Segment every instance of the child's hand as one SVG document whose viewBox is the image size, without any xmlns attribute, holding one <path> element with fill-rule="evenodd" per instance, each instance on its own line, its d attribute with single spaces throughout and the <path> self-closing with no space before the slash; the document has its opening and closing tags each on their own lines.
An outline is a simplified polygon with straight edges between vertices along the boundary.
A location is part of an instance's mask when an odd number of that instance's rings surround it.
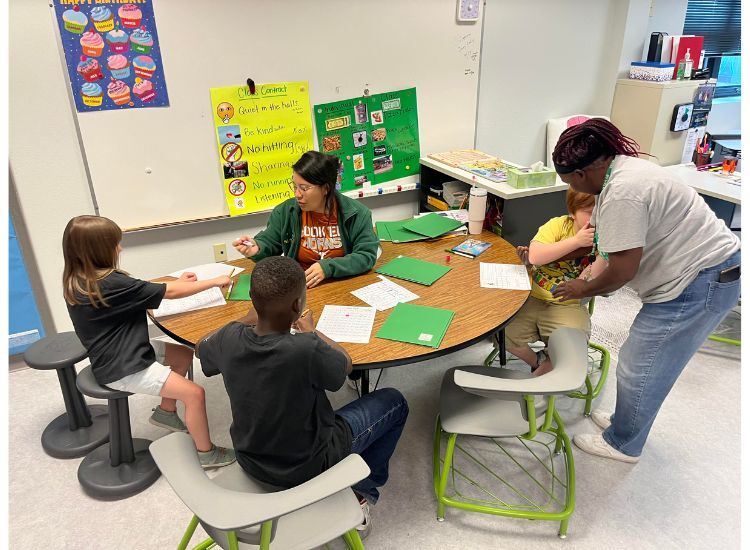
<svg viewBox="0 0 750 550">
<path fill-rule="evenodd" d="M 529 265 L 528 254 L 529 256 L 529 247 L 527 246 L 517 246 L 516 249 L 517 255 L 524 265 Z"/>
<path fill-rule="evenodd" d="M 299 332 L 313 332 L 315 328 L 314 318 L 311 310 L 307 310 L 306 314 L 300 317 L 293 326 Z"/>
<path fill-rule="evenodd" d="M 189 272 L 183 272 L 178 279 L 178 280 L 192 282 L 197 281 L 197 277 L 195 273 Z"/>
<path fill-rule="evenodd" d="M 251 257 L 255 255 L 259 252 L 259 247 L 254 239 L 246 235 L 244 235 L 236 239 L 232 243 L 233 247 L 245 257 Z"/>
<path fill-rule="evenodd" d="M 579 247 L 589 247 L 593 246 L 593 242 L 595 230 L 588 222 L 582 229 L 578 231 L 574 237 Z"/>
<path fill-rule="evenodd" d="M 213 286 L 221 287 L 225 287 L 231 284 L 232 281 L 230 277 L 226 275 L 221 276 L 217 277 L 214 279 L 215 285 Z"/>
</svg>

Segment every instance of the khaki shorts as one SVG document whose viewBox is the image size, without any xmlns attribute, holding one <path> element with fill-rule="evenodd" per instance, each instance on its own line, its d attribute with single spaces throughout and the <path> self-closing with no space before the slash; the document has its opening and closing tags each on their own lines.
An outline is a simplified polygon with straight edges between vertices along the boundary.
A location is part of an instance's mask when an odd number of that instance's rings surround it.
<svg viewBox="0 0 750 550">
<path fill-rule="evenodd" d="M 590 318 L 587 307 L 577 304 L 563 305 L 544 301 L 530 296 L 511 322 L 505 329 L 506 346 L 520 347 L 540 340 L 547 344 L 550 334 L 559 327 L 568 327 L 580 329 L 590 338 L 591 329 Z"/>
<path fill-rule="evenodd" d="M 123 391 L 135 394 L 145 394 L 155 396 L 159 396 L 163 386 L 172 371 L 169 367 L 162 365 L 165 361 L 166 350 L 166 346 L 165 342 L 158 340 L 152 340 L 151 343 L 155 351 L 156 357 L 156 361 L 145 369 L 124 377 L 116 381 L 107 384 L 105 385 L 114 390 Z"/>
</svg>

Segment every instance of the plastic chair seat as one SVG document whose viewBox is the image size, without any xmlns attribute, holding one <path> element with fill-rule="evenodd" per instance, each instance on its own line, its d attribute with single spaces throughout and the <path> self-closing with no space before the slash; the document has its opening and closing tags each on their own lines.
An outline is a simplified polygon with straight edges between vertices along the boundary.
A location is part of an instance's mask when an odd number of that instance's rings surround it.
<svg viewBox="0 0 750 550">
<path fill-rule="evenodd" d="M 24 352 L 24 361 L 30 367 L 39 370 L 54 370 L 71 366 L 87 357 L 87 351 L 81 343 L 75 332 L 64 332 L 43 338 L 35 343 Z"/>
<path fill-rule="evenodd" d="M 341 533 L 356 527 L 362 520 L 362 511 L 357 499 L 351 489 L 345 489 L 306 507 L 279 518 L 271 546 L 288 550 L 300 550 L 318 547 L 338 537 Z M 253 479 L 236 463 L 220 470 L 212 481 L 222 487 L 240 492 L 264 494 L 274 492 L 274 488 Z M 240 549 L 259 549 L 260 525 L 237 531 Z M 220 530 L 201 522 L 201 524 L 210 537 L 222 548 L 226 550 L 229 546 L 226 531 Z"/>
<path fill-rule="evenodd" d="M 512 437 L 526 434 L 529 430 L 529 423 L 526 414 L 526 402 L 521 395 L 510 395 L 505 399 L 484 397 L 466 392 L 454 382 L 454 371 L 459 370 L 498 378 L 513 379 L 531 378 L 529 374 L 507 369 L 500 369 L 482 366 L 468 366 L 449 369 L 444 375 L 440 392 L 440 421 L 444 430 L 451 433 L 489 437 Z M 535 407 L 538 419 L 546 410 L 546 400 L 540 399 Z"/>
<path fill-rule="evenodd" d="M 111 389 L 98 383 L 95 378 L 91 367 L 90 366 L 82 370 L 78 375 L 76 383 L 78 388 L 83 394 L 93 398 L 112 400 L 126 398 L 132 394 L 128 392 Z"/>
</svg>

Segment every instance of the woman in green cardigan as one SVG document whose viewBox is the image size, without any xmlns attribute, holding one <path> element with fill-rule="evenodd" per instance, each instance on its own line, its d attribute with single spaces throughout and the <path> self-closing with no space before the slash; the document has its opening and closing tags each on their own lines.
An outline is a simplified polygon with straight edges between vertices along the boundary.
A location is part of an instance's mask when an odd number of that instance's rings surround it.
<svg viewBox="0 0 750 550">
<path fill-rule="evenodd" d="M 271 256 L 283 254 L 296 259 L 304 269 L 308 288 L 315 287 L 327 278 L 337 278 L 356 275 L 369 271 L 375 263 L 378 247 L 378 240 L 373 230 L 371 212 L 367 207 L 335 190 L 339 164 L 338 158 L 313 151 L 307 151 L 293 166 L 291 186 L 295 196 L 275 207 L 270 216 L 267 227 L 253 238 L 244 235 L 232 242 L 233 246 L 243 255 L 255 261 Z"/>
</svg>

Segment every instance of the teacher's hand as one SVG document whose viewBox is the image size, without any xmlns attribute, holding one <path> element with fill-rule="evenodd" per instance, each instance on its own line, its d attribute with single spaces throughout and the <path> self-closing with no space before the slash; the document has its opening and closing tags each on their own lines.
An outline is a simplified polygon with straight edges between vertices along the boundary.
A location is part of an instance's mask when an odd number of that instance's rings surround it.
<svg viewBox="0 0 750 550">
<path fill-rule="evenodd" d="M 232 243 L 233 247 L 245 257 L 251 257 L 255 255 L 259 252 L 259 247 L 254 239 L 246 235 L 244 235 L 236 239 Z"/>
<path fill-rule="evenodd" d="M 322 282 L 326 277 L 324 273 L 322 268 L 319 263 L 315 263 L 308 268 L 305 272 L 307 288 L 312 288 L 316 286 Z"/>
<path fill-rule="evenodd" d="M 552 292 L 553 296 L 564 301 L 584 298 L 584 293 L 585 281 L 578 279 L 573 279 L 562 283 Z"/>
</svg>

